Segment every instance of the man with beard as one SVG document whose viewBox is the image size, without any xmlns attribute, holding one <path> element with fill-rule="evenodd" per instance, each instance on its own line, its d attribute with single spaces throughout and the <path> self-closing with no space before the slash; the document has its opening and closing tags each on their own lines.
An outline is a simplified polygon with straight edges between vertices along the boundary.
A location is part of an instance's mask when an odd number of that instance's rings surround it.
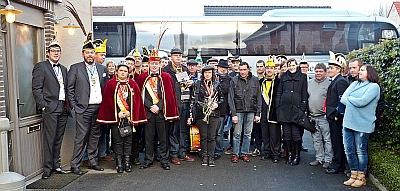
<svg viewBox="0 0 400 191">
<path fill-rule="evenodd" d="M 84 61 L 72 65 L 68 73 L 68 95 L 70 107 L 76 112 L 76 132 L 73 155 L 71 161 L 71 171 L 76 174 L 82 175 L 83 173 L 80 168 L 84 152 L 87 148 L 89 162 L 88 163 L 89 168 L 100 171 L 105 170 L 98 165 L 97 155 L 98 151 L 97 149 L 99 138 L 101 134 L 101 125 L 96 124 L 96 121 L 99 107 L 102 100 L 102 91 L 107 80 L 107 69 L 105 66 L 95 63 L 94 60 L 95 53 L 92 41 L 92 32 L 89 32 L 82 49 L 82 56 Z"/>
<path fill-rule="evenodd" d="M 180 165 L 181 164 L 180 160 L 191 161 L 195 161 L 195 159 L 191 157 L 187 154 L 188 146 L 187 147 L 188 142 L 187 141 L 189 137 L 189 127 L 187 124 L 187 120 L 189 116 L 190 97 L 194 81 L 189 79 L 189 72 L 187 68 L 181 64 L 183 51 L 177 48 L 173 48 L 171 51 L 171 63 L 164 67 L 162 71 L 169 73 L 173 81 L 174 86 L 178 105 L 179 116 L 179 120 L 171 122 L 167 124 L 169 131 L 169 147 L 171 162 L 176 165 Z"/>
<path fill-rule="evenodd" d="M 143 73 L 139 76 L 137 81 L 140 89 L 141 89 L 147 116 L 148 122 L 145 126 L 145 153 L 146 151 L 144 163 L 139 168 L 144 169 L 153 165 L 154 158 L 156 150 L 154 150 L 157 140 L 155 136 L 160 140 L 160 159 L 161 165 L 164 170 L 168 170 L 171 168 L 168 164 L 168 133 L 165 125 L 167 121 L 178 120 L 179 118 L 178 109 L 172 79 L 170 75 L 165 72 L 161 72 L 160 63 L 160 59 L 158 56 L 157 50 L 153 50 L 149 59 L 149 73 Z"/>
</svg>

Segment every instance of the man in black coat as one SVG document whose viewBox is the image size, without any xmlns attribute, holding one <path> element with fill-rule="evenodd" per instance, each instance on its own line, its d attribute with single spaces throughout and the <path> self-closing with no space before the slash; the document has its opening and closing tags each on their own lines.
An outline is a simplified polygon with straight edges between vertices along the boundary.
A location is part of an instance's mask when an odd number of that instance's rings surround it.
<svg viewBox="0 0 400 191">
<path fill-rule="evenodd" d="M 260 119 L 261 128 L 262 140 L 264 144 L 264 156 L 261 156 L 263 160 L 267 159 L 272 158 L 273 163 L 279 163 L 280 159 L 281 151 L 280 147 L 281 145 L 281 125 L 277 122 L 276 107 L 276 103 L 275 101 L 277 94 L 279 86 L 280 80 L 275 73 L 275 63 L 269 59 L 266 64 L 265 77 L 259 80 L 260 84 L 263 103 L 262 101 L 261 120 Z"/>
<path fill-rule="evenodd" d="M 324 171 L 329 174 L 335 174 L 339 172 L 343 172 L 345 169 L 346 156 L 344 150 L 342 135 L 342 131 L 343 113 L 339 112 L 337 108 L 340 100 L 339 96 L 343 95 L 348 86 L 348 82 L 341 74 L 342 67 L 341 63 L 345 64 L 346 62 L 341 55 L 336 56 L 330 51 L 331 57 L 328 64 L 329 66 L 329 76 L 332 81 L 328 88 L 326 102 L 326 118 L 329 123 L 332 145 L 334 156 L 331 165 Z"/>
<path fill-rule="evenodd" d="M 228 61 L 226 60 L 221 59 L 216 66 L 217 66 L 218 69 L 217 78 L 221 85 L 222 92 L 225 100 L 219 107 L 220 117 L 220 122 L 218 127 L 217 128 L 216 136 L 215 140 L 216 144 L 214 155 L 214 159 L 219 159 L 221 156 L 224 149 L 223 148 L 223 132 L 225 124 L 226 120 L 227 121 L 230 114 L 228 102 L 228 96 L 230 84 L 231 76 L 228 75 L 228 67 L 229 69 Z"/>
<path fill-rule="evenodd" d="M 35 65 L 32 72 L 32 92 L 38 107 L 42 115 L 42 127 L 44 134 L 43 146 L 44 150 L 43 166 L 44 172 L 42 176 L 43 179 L 48 179 L 53 171 L 64 174 L 69 173 L 69 171 L 63 170 L 60 166 L 60 151 L 67 121 L 68 113 L 67 96 L 66 96 L 68 80 L 67 79 L 67 69 L 59 63 L 59 61 L 61 54 L 61 47 L 56 40 L 47 47 L 46 54 L 48 58 L 46 61 L 40 62 Z"/>
</svg>

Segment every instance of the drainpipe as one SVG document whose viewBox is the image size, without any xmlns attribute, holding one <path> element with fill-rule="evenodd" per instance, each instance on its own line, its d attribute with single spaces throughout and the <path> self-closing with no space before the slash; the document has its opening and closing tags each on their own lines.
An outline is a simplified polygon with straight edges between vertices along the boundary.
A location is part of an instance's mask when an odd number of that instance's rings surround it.
<svg viewBox="0 0 400 191">
<path fill-rule="evenodd" d="M 9 167 L 8 160 L 9 162 L 8 153 L 8 141 L 7 134 L 10 129 L 10 123 L 8 118 L 0 118 L 0 172 L 0 190 L 13 190 L 18 191 L 22 190 L 22 191 L 26 190 L 25 185 L 25 177 L 17 173 L 13 172 L 9 172 Z"/>
</svg>

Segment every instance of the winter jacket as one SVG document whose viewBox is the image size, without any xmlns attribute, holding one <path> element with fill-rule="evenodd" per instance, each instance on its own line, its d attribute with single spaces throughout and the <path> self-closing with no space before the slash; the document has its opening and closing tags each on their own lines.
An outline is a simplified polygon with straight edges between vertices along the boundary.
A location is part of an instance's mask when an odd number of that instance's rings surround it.
<svg viewBox="0 0 400 191">
<path fill-rule="evenodd" d="M 231 77 L 227 74 L 223 75 L 217 75 L 218 79 L 218 80 L 220 83 L 222 93 L 224 98 L 224 102 L 218 107 L 220 112 L 220 116 L 222 116 L 229 115 L 230 113 L 228 102 L 228 96 L 230 85 Z"/>
<path fill-rule="evenodd" d="M 297 123 L 301 118 L 306 110 L 307 106 L 308 95 L 307 90 L 307 75 L 301 73 L 301 69 L 299 67 L 295 73 L 291 74 L 289 70 L 281 76 L 281 81 L 278 90 L 276 98 L 277 110 L 277 118 L 278 122 L 287 123 Z"/>
<path fill-rule="evenodd" d="M 260 90 L 260 86 L 257 77 L 249 73 L 248 78 L 243 78 L 239 75 L 232 78 L 230 84 L 228 99 L 228 103 L 233 116 L 237 116 L 237 113 L 255 113 L 256 116 L 260 116 L 262 104 L 262 100 Z"/>
<path fill-rule="evenodd" d="M 205 116 L 203 112 L 203 106 L 208 100 L 210 95 L 209 95 L 207 91 L 206 86 L 203 80 L 198 80 L 195 85 L 194 88 L 194 97 L 190 100 L 192 100 L 191 108 L 192 114 L 195 120 L 199 120 L 204 118 Z M 213 90 L 218 106 L 215 110 L 212 111 L 210 116 L 215 117 L 220 117 L 220 112 L 219 107 L 225 102 L 219 81 L 215 81 L 214 83 L 213 81 Z"/>
</svg>

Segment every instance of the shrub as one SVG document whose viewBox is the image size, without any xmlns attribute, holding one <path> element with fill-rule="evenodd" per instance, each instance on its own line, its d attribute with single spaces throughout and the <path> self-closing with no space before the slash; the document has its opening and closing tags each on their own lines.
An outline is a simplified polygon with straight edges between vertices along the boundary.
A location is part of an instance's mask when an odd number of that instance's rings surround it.
<svg viewBox="0 0 400 191">
<path fill-rule="evenodd" d="M 398 154 L 393 151 L 387 149 L 381 148 L 383 147 L 376 143 L 369 144 L 369 163 L 368 167 L 369 171 L 378 179 L 380 184 L 384 185 L 388 190 L 395 191 L 400 191 L 400 158 Z"/>
</svg>

